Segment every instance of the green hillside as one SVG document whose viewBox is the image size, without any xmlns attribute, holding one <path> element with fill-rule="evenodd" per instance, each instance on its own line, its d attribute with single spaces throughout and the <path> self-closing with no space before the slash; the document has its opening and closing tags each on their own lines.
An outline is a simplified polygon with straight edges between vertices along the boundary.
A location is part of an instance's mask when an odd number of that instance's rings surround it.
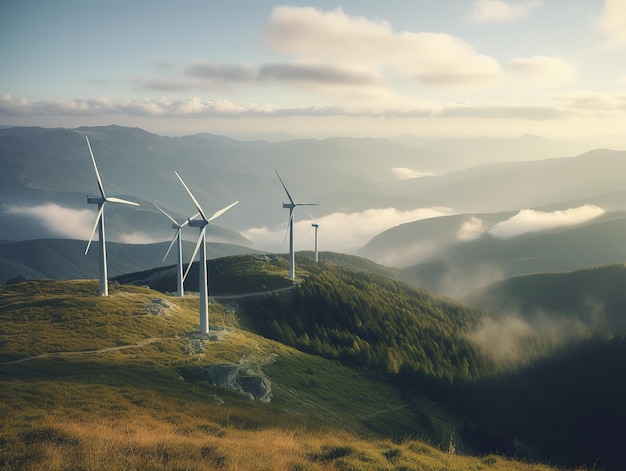
<svg viewBox="0 0 626 471">
<path fill-rule="evenodd" d="M 621 462 L 621 443 L 614 433 L 618 424 L 626 419 L 626 409 L 621 399 L 626 392 L 626 379 L 615 372 L 626 362 L 626 331 L 615 321 L 610 331 L 592 331 L 570 317 L 564 319 L 545 312 L 542 317 L 525 322 L 498 311 L 491 313 L 474 309 L 371 272 L 349 270 L 329 263 L 316 264 L 304 257 L 298 261 L 302 280 L 295 290 L 240 301 L 247 323 L 262 334 L 298 348 L 349 365 L 375 371 L 405 391 L 422 394 L 455 412 L 457 425 L 466 446 L 484 453 L 498 451 L 531 459 L 546 458 L 570 466 L 593 460 L 609 469 L 621 469 L 615 464 Z M 616 317 L 626 306 L 617 296 L 610 297 L 622 280 L 615 270 L 600 274 L 594 282 L 592 273 L 587 280 L 589 287 L 603 285 L 607 290 L 596 290 L 595 303 L 613 303 Z M 581 289 L 581 316 L 593 316 L 594 306 L 583 303 L 585 291 Z M 598 370 L 598 363 L 607 366 Z"/>
<path fill-rule="evenodd" d="M 0 390 L 0 469 L 28 469 L 137 469 L 176 470 L 305 469 L 450 470 L 483 469 L 548 470 L 548 466 L 530 465 L 493 455 L 477 457 L 461 456 L 449 445 L 457 443 L 453 417 L 440 407 L 414 395 L 409 397 L 377 376 L 290 348 L 242 329 L 233 310 L 214 304 L 210 305 L 211 333 L 202 339 L 197 333 L 197 298 L 173 298 L 145 288 L 113 285 L 110 297 L 97 297 L 97 282 L 43 280 L 0 286 L 0 376 L 2 383 Z M 203 378 L 208 366 L 226 363 L 237 367 L 241 378 L 258 377 L 271 383 L 271 402 L 254 401 L 244 395 L 212 384 Z M 389 440 L 391 430 L 405 438 Z"/>
<path fill-rule="evenodd" d="M 247 299 L 240 302 L 246 317 L 254 328 L 264 335 L 309 352 L 349 364 L 392 374 L 412 374 L 449 381 L 472 380 L 488 373 L 488 365 L 480 358 L 463 333 L 479 321 L 480 312 L 380 275 L 326 264 L 316 264 L 309 259 L 301 258 L 299 268 L 305 274 L 299 286 L 291 292 L 268 295 L 261 299 Z"/>
<path fill-rule="evenodd" d="M 622 263 L 560 273 L 544 273 L 513 277 L 490 285 L 473 293 L 465 299 L 470 303 L 495 312 L 515 312 L 528 318 L 543 313 L 548 313 L 553 317 L 565 317 L 571 321 L 575 320 L 589 324 L 595 332 L 610 332 L 617 333 L 626 332 L 626 316 L 623 311 L 626 304 L 626 266 Z"/>
<path fill-rule="evenodd" d="M 32 468 L 54 462 L 48 469 L 61 469 L 69 459 L 77 469 L 100 469 L 112 453 L 119 458 L 113 468 L 144 469 L 549 469 L 536 463 L 554 463 L 572 468 L 591 463 L 607 470 L 621 469 L 622 435 L 615 432 L 626 419 L 626 382 L 619 373 L 626 359 L 626 338 L 618 329 L 570 337 L 560 342 L 540 332 L 557 332 L 567 324 L 555 318 L 544 324 L 521 323 L 504 312 L 486 312 L 412 287 L 382 274 L 385 269 L 360 258 L 329 254 L 327 261 L 315 264 L 308 253 L 298 253 L 297 284 L 285 278 L 288 266 L 284 256 L 232 256 L 209 261 L 210 291 L 222 304 L 210 304 L 211 335 L 203 339 L 198 333 L 197 297 L 193 293 L 181 299 L 146 288 L 111 283 L 111 297 L 99 298 L 95 281 L 32 281 L 0 287 L 0 368 L 3 427 L 0 469 Z M 212 373 L 225 366 L 238 384 L 272 384 L 269 397 L 245 389 L 260 401 L 211 383 Z M 604 272 L 602 286 L 619 273 Z M 142 283 L 147 277 L 133 273 L 134 282 Z M 526 465 L 501 456 L 519 457 Z M 597 301 L 609 295 L 598 291 Z"/>
</svg>

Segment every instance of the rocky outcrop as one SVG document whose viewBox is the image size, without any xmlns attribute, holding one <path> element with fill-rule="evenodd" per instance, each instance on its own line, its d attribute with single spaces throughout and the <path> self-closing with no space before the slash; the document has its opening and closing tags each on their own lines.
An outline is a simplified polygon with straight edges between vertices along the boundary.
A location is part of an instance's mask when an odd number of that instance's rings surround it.
<svg viewBox="0 0 626 471">
<path fill-rule="evenodd" d="M 202 376 L 213 385 L 234 390 L 242 394 L 246 394 L 252 399 L 266 402 L 270 402 L 272 398 L 271 383 L 269 379 L 261 373 L 257 373 L 249 371 L 241 372 L 240 366 L 229 363 L 211 364 L 203 368 Z"/>
</svg>

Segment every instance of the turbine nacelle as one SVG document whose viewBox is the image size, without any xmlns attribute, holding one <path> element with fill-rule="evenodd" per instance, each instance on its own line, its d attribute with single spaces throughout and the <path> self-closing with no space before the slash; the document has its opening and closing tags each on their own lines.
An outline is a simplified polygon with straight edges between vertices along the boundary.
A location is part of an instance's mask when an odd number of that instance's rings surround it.
<svg viewBox="0 0 626 471">
<path fill-rule="evenodd" d="M 88 204 L 102 204 L 106 202 L 107 200 L 106 198 L 100 197 L 89 197 L 88 195 L 87 200 Z"/>
<path fill-rule="evenodd" d="M 188 219 L 188 226 L 191 227 L 202 228 L 209 224 L 210 223 L 206 220 L 202 219 Z"/>
</svg>

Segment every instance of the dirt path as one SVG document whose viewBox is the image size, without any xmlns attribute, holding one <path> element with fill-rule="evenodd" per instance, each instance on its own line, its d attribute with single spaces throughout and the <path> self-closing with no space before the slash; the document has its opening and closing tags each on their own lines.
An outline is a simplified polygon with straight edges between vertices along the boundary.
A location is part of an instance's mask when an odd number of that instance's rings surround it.
<svg viewBox="0 0 626 471">
<path fill-rule="evenodd" d="M 92 350 L 59 352 L 45 353 L 41 354 L 1 363 L 0 364 L 7 365 L 20 363 L 28 361 L 46 358 L 79 355 L 99 354 L 126 349 L 133 348 L 142 347 L 164 339 L 156 338 L 149 338 L 140 341 L 134 344 L 123 345 Z M 227 302 L 251 296 L 257 296 L 270 293 L 277 293 L 287 291 L 295 288 L 298 284 L 294 284 L 286 287 L 257 292 L 240 294 L 226 295 L 211 296 L 211 298 L 218 302 Z"/>
<path fill-rule="evenodd" d="M 297 283 L 293 283 L 293 284 L 285 287 L 267 290 L 263 291 L 243 293 L 239 294 L 211 295 L 210 298 L 218 302 L 227 302 L 248 297 L 252 297 L 274 293 L 278 293 L 287 291 L 295 289 L 298 286 Z"/>
<path fill-rule="evenodd" d="M 126 349 L 146 346 L 162 339 L 156 338 L 149 338 L 140 341 L 134 344 L 130 344 L 118 346 L 101 348 L 102 349 L 67 352 L 63 352 L 45 353 L 15 360 L 2 363 L 6 365 L 20 363 L 28 361 L 52 357 L 63 356 L 99 354 Z"/>
</svg>

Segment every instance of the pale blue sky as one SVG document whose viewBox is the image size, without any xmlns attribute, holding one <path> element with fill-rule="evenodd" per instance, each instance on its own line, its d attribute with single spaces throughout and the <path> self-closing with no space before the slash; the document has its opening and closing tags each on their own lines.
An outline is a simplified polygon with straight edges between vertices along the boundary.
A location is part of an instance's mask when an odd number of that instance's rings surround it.
<svg viewBox="0 0 626 471">
<path fill-rule="evenodd" d="M 167 135 L 209 132 L 240 136 L 282 132 L 313 137 L 416 134 L 423 136 L 478 135 L 512 136 L 530 133 L 556 138 L 622 132 L 626 124 L 626 0 L 411 0 L 293 1 L 285 4 L 267 0 L 231 1 L 3 0 L 0 6 L 0 125 L 74 126 L 112 124 L 135 126 Z"/>
</svg>

